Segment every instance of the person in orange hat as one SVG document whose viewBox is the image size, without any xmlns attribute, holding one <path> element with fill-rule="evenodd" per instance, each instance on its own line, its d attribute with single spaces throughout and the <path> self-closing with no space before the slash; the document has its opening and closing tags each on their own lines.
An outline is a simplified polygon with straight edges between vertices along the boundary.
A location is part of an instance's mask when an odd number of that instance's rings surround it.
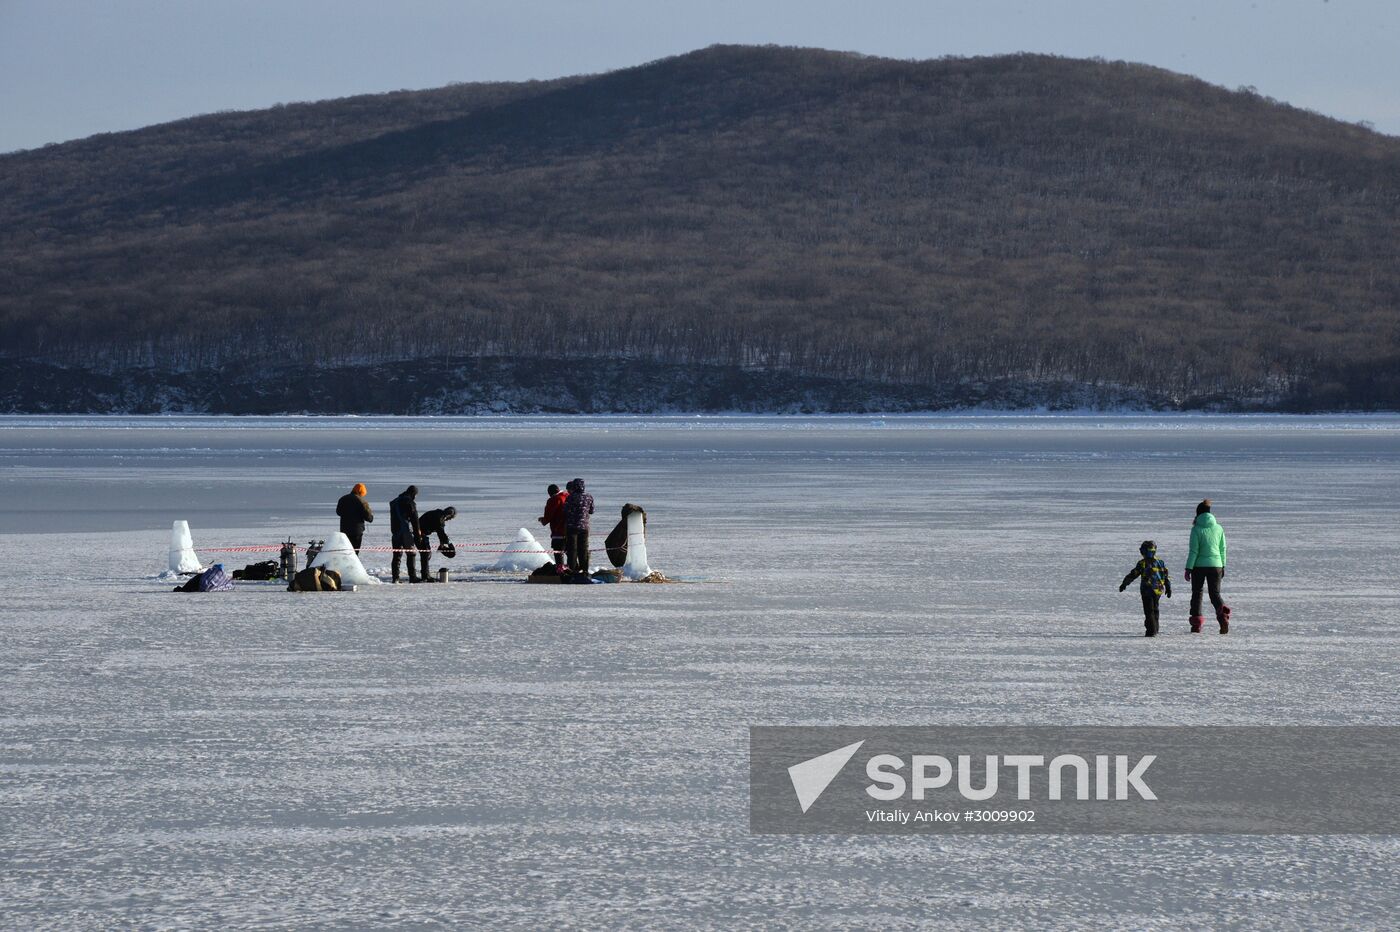
<svg viewBox="0 0 1400 932">
<path fill-rule="evenodd" d="M 336 512 L 340 519 L 340 529 L 348 538 L 357 555 L 360 550 L 366 523 L 372 523 L 374 519 L 372 510 L 366 499 L 367 488 L 363 483 L 356 483 L 350 492 L 340 498 L 337 504 Z"/>
</svg>

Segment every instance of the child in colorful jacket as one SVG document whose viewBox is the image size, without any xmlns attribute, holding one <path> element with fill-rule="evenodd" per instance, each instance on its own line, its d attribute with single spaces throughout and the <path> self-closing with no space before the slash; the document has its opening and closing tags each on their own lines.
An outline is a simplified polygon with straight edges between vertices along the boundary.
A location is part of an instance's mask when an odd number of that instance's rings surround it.
<svg viewBox="0 0 1400 932">
<path fill-rule="evenodd" d="M 1140 579 L 1140 591 L 1145 619 L 1146 637 L 1157 636 L 1159 629 L 1159 604 L 1162 594 L 1171 599 L 1170 575 L 1164 562 L 1156 557 L 1157 548 L 1154 541 L 1148 540 L 1139 545 L 1142 558 L 1124 578 L 1118 590 L 1122 593 L 1133 579 Z"/>
</svg>

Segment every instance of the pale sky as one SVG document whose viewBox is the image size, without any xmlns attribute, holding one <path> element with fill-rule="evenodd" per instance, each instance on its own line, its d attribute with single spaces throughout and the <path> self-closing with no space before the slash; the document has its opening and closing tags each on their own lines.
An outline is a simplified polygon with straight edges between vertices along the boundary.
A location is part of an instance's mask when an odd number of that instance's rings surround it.
<svg viewBox="0 0 1400 932">
<path fill-rule="evenodd" d="M 528 79 L 607 71 L 720 43 L 799 45 L 911 59 L 1026 51 L 1145 62 L 1233 88 L 1248 84 L 1268 96 L 1350 121 L 1370 121 L 1381 131 L 1400 136 L 1400 0 L 747 0 L 575 0 L 0 0 L 0 153 L 212 112 L 467 81 Z"/>
</svg>

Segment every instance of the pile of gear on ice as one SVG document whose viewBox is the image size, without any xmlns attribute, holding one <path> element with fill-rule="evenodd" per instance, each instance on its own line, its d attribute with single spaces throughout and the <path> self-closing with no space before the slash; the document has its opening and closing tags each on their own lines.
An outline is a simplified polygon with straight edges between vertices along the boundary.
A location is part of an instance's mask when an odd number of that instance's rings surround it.
<svg viewBox="0 0 1400 932">
<path fill-rule="evenodd" d="M 279 545 L 225 548 L 229 552 L 278 549 L 279 559 L 256 562 L 228 574 L 223 564 L 202 565 L 195 549 L 187 521 L 174 521 L 169 554 L 169 572 L 190 577 L 175 592 L 230 591 L 235 580 L 285 581 L 289 592 L 353 591 L 360 585 L 379 585 L 381 580 L 367 571 L 360 559 L 361 550 L 392 553 L 391 583 L 401 583 L 400 566 L 405 564 L 409 583 L 447 582 L 450 574 L 444 566 L 434 578 L 428 569 L 433 551 L 428 535 L 437 536 L 436 552 L 448 559 L 456 558 L 457 548 L 447 535 L 447 524 L 458 515 L 453 506 L 418 512 L 418 488 L 411 485 L 389 503 L 391 547 L 363 547 L 365 527 L 375 520 L 364 483 L 358 483 L 336 503 L 341 529 L 324 540 L 314 540 L 304 549 L 288 539 Z M 550 529 L 551 545 L 547 550 L 527 528 L 520 528 L 513 541 L 465 545 L 476 552 L 499 554 L 494 563 L 475 566 L 476 570 L 529 573 L 526 582 L 538 583 L 672 582 L 649 567 L 646 546 L 646 513 L 640 505 L 624 504 L 620 520 L 603 542 L 610 567 L 591 570 L 589 540 L 594 501 L 582 478 L 575 478 L 562 490 L 550 484 L 543 514 L 536 520 Z M 306 568 L 298 568 L 299 555 L 305 553 Z M 505 544 L 505 550 L 485 549 Z"/>
</svg>

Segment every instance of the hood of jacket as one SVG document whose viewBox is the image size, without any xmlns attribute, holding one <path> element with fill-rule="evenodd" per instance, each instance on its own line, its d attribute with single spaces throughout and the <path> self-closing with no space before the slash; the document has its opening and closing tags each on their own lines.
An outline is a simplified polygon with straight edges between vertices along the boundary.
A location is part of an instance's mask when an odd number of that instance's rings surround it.
<svg viewBox="0 0 1400 932">
<path fill-rule="evenodd" d="M 1216 519 L 1211 513 L 1206 512 L 1195 517 L 1194 526 L 1200 528 L 1207 528 L 1217 525 Z"/>
</svg>

